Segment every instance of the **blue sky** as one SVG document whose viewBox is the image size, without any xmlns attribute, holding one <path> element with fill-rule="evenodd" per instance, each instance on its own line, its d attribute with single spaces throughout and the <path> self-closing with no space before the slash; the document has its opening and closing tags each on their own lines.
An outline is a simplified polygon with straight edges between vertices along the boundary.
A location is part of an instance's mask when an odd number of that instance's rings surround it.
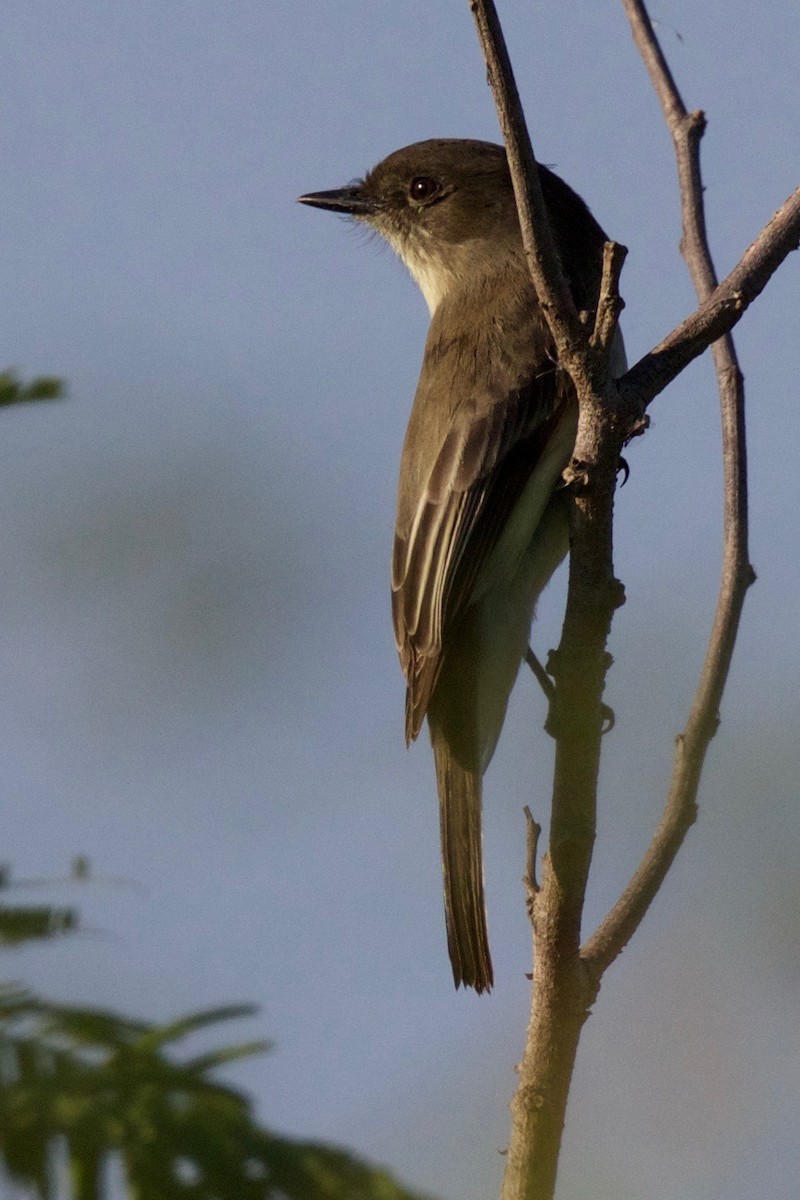
<svg viewBox="0 0 800 1200">
<path fill-rule="evenodd" d="M 444 945 L 435 792 L 428 746 L 402 747 L 402 682 L 391 639 L 387 583 L 397 461 L 427 325 L 425 304 L 390 253 L 340 221 L 293 204 L 298 193 L 345 184 L 396 147 L 430 136 L 499 136 L 467 4 L 339 3 L 7 1 L 0 16 L 5 306 L 0 361 L 24 374 L 57 373 L 69 381 L 68 401 L 3 413 L 0 552 L 0 723 L 4 786 L 2 854 L 19 877 L 63 874 L 73 852 L 89 854 L 97 875 L 126 879 L 40 893 L 81 907 L 88 932 L 51 948 L 7 954 L 5 972 L 59 998 L 108 1005 L 153 1018 L 237 999 L 263 1006 L 241 1035 L 274 1037 L 274 1053 L 235 1072 L 273 1129 L 345 1143 L 445 1199 L 474 1200 L 498 1190 L 507 1113 L 527 1012 L 528 937 L 521 886 L 524 802 L 544 816 L 551 758 L 541 697 L 523 677 L 486 788 L 486 861 L 497 987 L 490 999 L 453 993 Z M 564 1198 L 792 1197 L 796 1178 L 798 920 L 798 595 L 796 434 L 798 273 L 793 256 L 741 324 L 737 340 L 748 385 L 755 587 L 749 596 L 729 690 L 702 784 L 700 821 L 637 940 L 608 976 L 581 1045 L 559 1183 Z M 674 736 L 684 719 L 710 620 L 719 569 L 719 445 L 713 373 L 704 358 L 652 406 L 653 428 L 630 452 L 631 480 L 618 498 L 617 569 L 629 596 L 615 623 L 608 699 L 618 714 L 603 764 L 601 821 L 586 921 L 598 920 L 637 862 L 660 811 Z M 678 247 L 679 215 L 670 142 L 618 4 L 508 1 L 500 7 L 538 155 L 581 191 L 608 232 L 631 249 L 623 280 L 628 357 L 640 356 L 694 306 Z M 686 103 L 710 117 L 703 150 L 711 242 L 724 274 L 798 181 L 800 25 L 777 0 L 696 4 L 675 0 L 652 10 Z M 563 574 L 545 596 L 533 640 L 541 652 L 557 643 Z"/>
</svg>

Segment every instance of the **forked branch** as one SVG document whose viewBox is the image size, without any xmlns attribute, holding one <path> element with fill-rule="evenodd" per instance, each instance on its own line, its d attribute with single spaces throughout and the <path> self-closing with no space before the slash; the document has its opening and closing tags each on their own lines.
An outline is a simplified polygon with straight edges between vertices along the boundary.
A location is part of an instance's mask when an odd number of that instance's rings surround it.
<svg viewBox="0 0 800 1200">
<path fill-rule="evenodd" d="M 694 359 L 711 346 L 715 361 L 723 349 L 719 341 L 733 328 L 785 259 L 800 243 L 800 187 L 787 199 L 744 253 L 729 275 L 709 293 L 697 289 L 703 300 L 699 307 L 631 368 L 619 382 L 620 394 L 626 408 L 636 409 L 651 402 Z M 696 287 L 698 278 L 703 283 L 706 272 L 695 271 L 693 255 L 689 261 Z M 725 357 L 723 367 L 737 371 L 735 361 Z M 681 244 L 685 249 L 688 240 L 684 237 Z"/>
<path fill-rule="evenodd" d="M 635 931 L 665 876 L 695 815 L 696 794 L 705 753 L 715 730 L 746 589 L 753 577 L 747 554 L 747 494 L 742 380 L 728 332 L 800 239 L 800 189 L 786 201 L 723 283 L 718 286 L 706 239 L 699 157 L 704 114 L 686 112 L 640 0 L 622 0 L 674 137 L 683 216 L 682 247 L 701 306 L 615 383 L 607 379 L 607 353 L 621 306 L 617 286 L 624 250 L 609 244 L 594 330 L 581 323 L 560 269 L 539 184 L 535 160 L 493 0 L 470 0 L 506 145 L 530 273 L 557 348 L 559 363 L 570 373 L 578 394 L 580 414 L 575 449 L 566 477 L 572 483 L 569 589 L 561 645 L 549 663 L 556 682 L 550 721 L 557 741 L 549 851 L 544 860 L 540 885 L 527 888 L 535 945 L 532 1009 L 518 1087 L 511 1106 L 512 1120 L 502 1200 L 548 1200 L 552 1196 L 569 1087 L 580 1034 L 604 971 Z M 663 818 L 644 860 L 616 905 L 581 952 L 579 943 L 585 888 L 593 850 L 604 680 L 609 660 L 604 651 L 614 609 L 622 593 L 612 573 L 612 503 L 618 458 L 625 441 L 643 429 L 645 407 L 690 362 L 713 343 L 722 403 L 725 512 L 722 582 L 709 647 L 687 726 L 677 742 L 673 774 Z"/>
<path fill-rule="evenodd" d="M 717 727 L 719 708 L 730 665 L 747 589 L 755 577 L 748 556 L 747 470 L 743 379 L 730 332 L 711 346 L 718 380 L 721 411 L 723 472 L 723 563 L 717 605 L 706 655 L 685 730 L 677 739 L 671 779 L 662 820 L 641 863 L 624 892 L 584 948 L 583 957 L 593 970 L 602 973 L 626 945 L 647 911 L 696 816 L 696 796 L 706 752 Z M 688 113 L 665 61 L 642 0 L 622 0 L 636 41 L 658 96 L 673 139 L 680 185 L 683 230 L 681 248 L 701 304 L 720 291 L 707 239 L 700 160 L 700 141 L 706 124 L 702 113 Z M 732 274 L 740 275 L 767 256 L 776 241 L 769 225 Z M 800 190 L 789 210 L 796 210 L 800 222 Z M 743 293 L 735 284 L 727 290 L 734 295 Z"/>
</svg>

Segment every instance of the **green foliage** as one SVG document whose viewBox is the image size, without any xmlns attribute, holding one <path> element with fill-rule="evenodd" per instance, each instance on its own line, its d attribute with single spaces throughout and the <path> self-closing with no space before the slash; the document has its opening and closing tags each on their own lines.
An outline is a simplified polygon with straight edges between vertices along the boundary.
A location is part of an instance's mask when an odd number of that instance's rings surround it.
<svg viewBox="0 0 800 1200">
<path fill-rule="evenodd" d="M 78 915 L 75 909 L 50 906 L 11 906 L 0 903 L 0 948 L 13 946 L 17 946 L 26 941 L 50 939 L 78 929 Z M 6 866 L 0 865 L 0 891 L 13 888 L 10 869 Z M 22 883 L 16 886 L 26 886 Z"/>
<path fill-rule="evenodd" d="M 280 1138 L 269 1138 L 269 1160 L 270 1168 L 268 1196 L 290 1200 L 388 1200 L 427 1200 L 421 1194 L 410 1192 L 399 1185 L 388 1172 L 365 1163 L 349 1153 L 316 1142 L 301 1142 Z"/>
<path fill-rule="evenodd" d="M 106 1011 L 49 1004 L 14 986 L 0 986 L 0 1160 L 13 1182 L 30 1187 L 41 1200 L 52 1200 L 60 1146 L 67 1163 L 74 1200 L 106 1200 L 106 1170 L 111 1159 L 120 1162 L 133 1200 L 422 1200 L 401 1188 L 388 1174 L 332 1147 L 275 1137 L 256 1125 L 247 1096 L 209 1076 L 219 1065 L 269 1049 L 267 1042 L 238 1043 L 179 1062 L 164 1051 L 200 1029 L 254 1013 L 250 1006 L 230 1006 L 191 1014 L 161 1027 Z"/>
<path fill-rule="evenodd" d="M 112 1156 L 121 1161 L 132 1197 L 141 1200 L 260 1200 L 268 1195 L 263 1132 L 254 1124 L 246 1097 L 208 1076 L 214 1061 L 180 1063 L 165 1055 L 164 1048 L 203 1026 L 252 1014 L 252 1008 L 240 1006 L 193 1014 L 161 1028 L 104 1011 L 49 1004 L 17 989 L 0 990 L 0 1156 L 11 1179 L 32 1188 L 45 1200 L 55 1194 L 54 1146 L 63 1145 L 75 1200 L 102 1200 L 106 1165 Z M 220 1053 L 226 1057 L 262 1052 L 268 1045 L 262 1042 L 230 1047 Z"/>
<path fill-rule="evenodd" d="M 47 906 L 19 908 L 0 906 L 0 945 L 15 945 L 24 941 L 50 938 L 74 929 L 77 921 L 76 915 L 72 909 L 59 909 Z"/>
<path fill-rule="evenodd" d="M 75 1200 L 102 1200 L 104 1173 L 109 1156 L 120 1157 L 133 1196 L 140 1200 L 212 1200 L 248 1200 L 265 1197 L 264 1176 L 253 1176 L 251 1158 L 262 1134 L 254 1125 L 246 1098 L 212 1079 L 204 1064 L 175 1062 L 163 1052 L 167 1045 L 208 1024 L 252 1014 L 253 1009 L 241 1006 L 193 1014 L 169 1026 L 157 1027 L 107 1011 L 49 1004 L 18 990 L 0 991 L 0 1152 L 10 1178 L 33 1188 L 45 1200 L 54 1194 L 53 1146 L 64 1145 Z M 228 1049 L 228 1054 L 254 1054 L 267 1048 L 264 1042 Z"/>
<path fill-rule="evenodd" d="M 40 400 L 45 400 L 61 398 L 64 393 L 63 382 L 55 377 L 44 376 L 35 378 L 29 384 L 22 384 L 12 370 L 0 371 L 0 407 Z"/>
</svg>

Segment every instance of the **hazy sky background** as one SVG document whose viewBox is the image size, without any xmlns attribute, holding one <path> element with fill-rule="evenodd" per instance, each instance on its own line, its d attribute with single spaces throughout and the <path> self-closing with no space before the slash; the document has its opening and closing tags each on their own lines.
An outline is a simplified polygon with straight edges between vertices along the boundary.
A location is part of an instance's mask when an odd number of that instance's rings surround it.
<svg viewBox="0 0 800 1200">
<path fill-rule="evenodd" d="M 6 954 L 3 972 L 55 997 L 163 1020 L 190 1009 L 238 1000 L 260 1003 L 261 1015 L 228 1035 L 274 1037 L 274 1054 L 232 1070 L 272 1129 L 346 1144 L 446 1200 L 496 1195 L 528 999 L 529 943 L 522 886 L 525 802 L 545 816 L 552 753 L 538 689 L 523 677 L 486 788 L 486 865 L 497 988 L 489 999 L 454 993 L 444 946 L 434 773 L 427 744 L 403 749 L 403 687 L 391 637 L 387 581 L 397 463 L 428 321 L 424 302 L 390 254 L 332 217 L 294 205 L 298 193 L 346 184 L 396 147 L 430 136 L 499 137 L 467 3 L 171 0 L 5 0 L 0 18 L 4 323 L 0 364 L 66 378 L 70 399 L 1 414 L 0 726 L 4 788 L 2 853 L 18 877 L 63 876 L 73 853 L 87 853 L 97 874 L 135 881 L 12 894 L 80 905 L 88 932 L 51 947 Z M 559 1180 L 563 1200 L 796 1197 L 800 1095 L 800 815 L 797 804 L 800 649 L 797 444 L 798 257 L 791 257 L 736 334 L 749 394 L 753 560 L 756 570 L 719 731 L 703 779 L 700 820 L 636 942 L 607 977 L 580 1050 Z M 619 497 L 616 560 L 629 600 L 615 620 L 608 697 L 618 721 L 604 748 L 601 821 L 587 919 L 597 921 L 638 862 L 661 808 L 674 736 L 684 719 L 710 621 L 719 567 L 720 492 L 716 394 L 706 358 L 653 405 L 653 430 L 630 449 L 631 480 Z M 631 249 L 623 280 L 628 357 L 640 357 L 694 306 L 678 247 L 679 213 L 669 139 L 617 2 L 508 0 L 500 5 L 537 152 L 586 197 L 606 230 Z M 704 158 L 711 242 L 724 274 L 798 181 L 800 19 L 784 1 L 663 0 L 652 11 L 687 105 L 708 111 Z M 563 573 L 547 594 L 533 639 L 541 654 L 558 642 Z"/>
</svg>

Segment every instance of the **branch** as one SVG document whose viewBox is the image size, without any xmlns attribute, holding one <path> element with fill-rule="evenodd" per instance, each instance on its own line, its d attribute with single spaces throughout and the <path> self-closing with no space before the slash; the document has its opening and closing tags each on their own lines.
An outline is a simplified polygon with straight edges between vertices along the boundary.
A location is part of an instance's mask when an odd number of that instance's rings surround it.
<svg viewBox="0 0 800 1200">
<path fill-rule="evenodd" d="M 640 865 L 622 895 L 583 950 L 582 958 L 600 975 L 626 945 L 646 913 L 696 816 L 696 796 L 705 755 L 718 723 L 718 712 L 730 665 L 747 588 L 755 577 L 748 559 L 747 474 L 743 379 L 729 332 L 712 345 L 721 403 L 724 505 L 722 575 L 711 635 L 698 685 L 684 732 L 678 737 L 668 795 L 662 819 Z M 705 119 L 701 112 L 687 113 L 665 61 L 642 0 L 622 0 L 634 35 L 673 137 L 680 184 L 683 228 L 681 247 L 702 308 L 648 357 L 674 361 L 682 349 L 694 345 L 692 329 L 701 313 L 709 324 L 723 314 L 735 323 L 800 237 L 800 189 L 778 212 L 720 288 L 707 241 L 699 154 Z"/>
<path fill-rule="evenodd" d="M 535 948 L 532 1005 L 518 1087 L 511 1104 L 512 1121 L 502 1193 L 503 1200 L 547 1200 L 552 1197 L 569 1088 L 581 1032 L 605 969 L 638 926 L 694 818 L 694 797 L 730 661 L 744 593 L 752 574 L 747 561 L 744 434 L 739 371 L 731 349 L 723 360 L 720 342 L 800 238 L 800 193 L 788 200 L 719 288 L 706 246 L 698 152 L 704 121 L 702 114 L 686 114 L 639 2 L 622 0 L 647 23 L 645 39 L 676 142 L 683 199 L 684 234 L 681 245 L 699 292 L 700 307 L 615 384 L 607 379 L 607 354 L 621 306 L 617 285 L 624 251 L 610 244 L 605 250 L 602 286 L 591 336 L 576 312 L 560 269 L 539 184 L 538 172 L 493 0 L 470 0 L 507 149 L 525 250 L 536 293 L 556 345 L 558 361 L 575 384 L 580 409 L 575 446 L 565 479 L 571 484 L 569 588 L 561 642 L 547 664 L 556 684 L 548 726 L 557 738 L 549 845 L 538 889 L 527 888 Z M 603 719 L 602 692 L 610 659 L 605 650 L 614 609 L 622 600 L 622 588 L 613 576 L 612 505 L 619 455 L 624 442 L 644 427 L 644 408 L 690 361 L 713 343 L 722 387 L 726 492 L 724 575 L 709 653 L 686 730 L 678 742 L 673 779 L 662 823 L 635 878 L 582 954 L 580 947 L 581 921 L 595 835 L 597 782 Z"/>
<path fill-rule="evenodd" d="M 619 294 L 619 285 L 621 273 L 627 254 L 627 248 L 613 242 L 606 242 L 604 246 L 601 281 L 593 331 L 590 340 L 591 347 L 607 360 L 614 338 L 624 303 Z"/>
<path fill-rule="evenodd" d="M 578 426 L 570 470 L 570 571 L 567 603 L 560 648 L 548 661 L 556 683 L 548 724 L 557 738 L 548 854 L 544 860 L 540 887 L 526 887 L 535 948 L 531 1014 L 517 1089 L 511 1104 L 512 1120 L 502 1194 L 505 1200 L 545 1200 L 553 1194 L 567 1099 L 581 1030 L 597 990 L 580 960 L 581 919 L 595 836 L 597 785 L 603 715 L 602 694 L 610 658 L 604 653 L 614 611 L 622 595 L 612 573 L 612 503 L 620 452 L 629 425 L 616 407 L 616 386 L 607 383 L 609 350 L 621 305 L 617 286 L 625 250 L 610 243 L 606 249 L 594 328 L 582 324 L 562 274 L 539 182 L 539 175 L 493 0 L 470 0 L 506 145 L 527 260 L 538 299 L 555 342 L 558 363 L 572 378 L 578 398 Z"/>
<path fill-rule="evenodd" d="M 739 262 L 725 279 L 708 294 L 704 290 L 706 274 L 704 264 L 695 266 L 694 250 L 689 251 L 686 235 L 682 240 L 683 253 L 687 256 L 695 285 L 702 302 L 698 308 L 627 372 L 619 381 L 620 394 L 627 405 L 646 406 L 693 360 L 713 343 L 715 358 L 720 351 L 718 340 L 730 331 L 791 251 L 796 250 L 800 244 L 800 187 L 784 203 L 745 252 Z M 734 358 L 725 357 L 723 365 L 737 369 Z M 639 0 L 623 0 L 626 5 Z"/>
<path fill-rule="evenodd" d="M 561 268 L 540 184 L 538 170 L 503 33 L 493 0 L 470 0 L 470 5 L 487 68 L 489 80 L 507 153 L 527 261 L 538 299 L 557 347 L 559 361 L 574 378 L 574 371 L 584 375 L 588 366 L 586 354 L 587 339 Z"/>
</svg>

